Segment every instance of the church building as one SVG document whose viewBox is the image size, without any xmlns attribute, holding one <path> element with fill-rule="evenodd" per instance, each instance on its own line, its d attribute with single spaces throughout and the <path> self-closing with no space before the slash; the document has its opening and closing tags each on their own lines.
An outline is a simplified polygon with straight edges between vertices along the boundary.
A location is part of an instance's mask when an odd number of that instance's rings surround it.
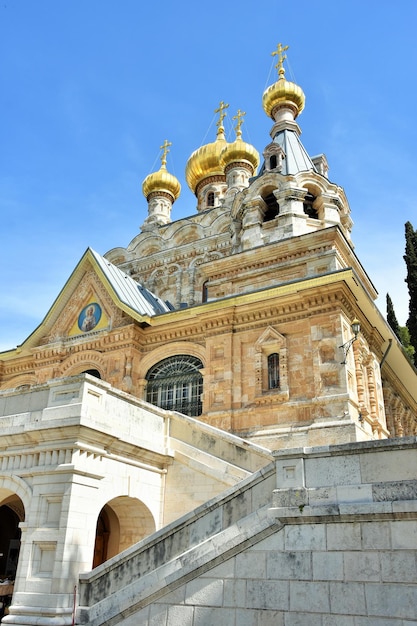
<svg viewBox="0 0 417 626">
<path fill-rule="evenodd" d="M 330 179 L 326 155 L 310 156 L 301 142 L 298 120 L 306 102 L 302 88 L 284 77 L 285 50 L 280 44 L 275 51 L 277 78 L 263 93 L 262 106 L 272 125 L 261 152 L 243 139 L 244 111 L 231 112 L 226 102 L 219 103 L 216 137 L 193 152 L 185 165 L 186 181 L 196 201 L 195 213 L 176 220 L 174 207 L 182 192 L 179 180 L 167 170 L 168 140 L 161 147 L 161 167 L 142 181 L 148 216 L 129 244 L 101 254 L 88 248 L 41 323 L 19 347 L 0 354 L 0 605 L 4 624 L 57 626 L 75 624 L 207 624 L 191 601 L 187 619 L 168 617 L 187 601 L 172 601 L 160 620 L 162 598 L 233 558 L 249 563 L 248 546 L 284 532 L 276 519 L 291 519 L 322 503 L 332 486 L 340 507 L 344 469 L 359 457 L 363 467 L 374 467 L 374 456 L 384 455 L 379 484 L 407 484 L 398 500 L 416 503 L 417 373 L 375 302 L 378 293 L 353 249 L 351 210 L 344 189 Z M 297 613 L 296 601 L 277 607 L 248 605 L 251 595 L 246 581 L 246 606 L 227 605 L 217 623 L 270 625 L 280 611 Z M 201 556 L 201 545 L 238 525 L 246 539 L 229 553 L 222 543 L 210 562 Z M 138 586 L 148 577 L 199 547 L 199 554 L 184 580 L 172 572 L 149 582 L 149 594 Z M 362 514 L 371 525 L 376 489 L 362 486 L 379 482 L 361 474 L 349 491 L 350 501 L 372 491 L 372 503 Z M 320 466 L 321 477 L 334 462 L 339 483 L 320 482 L 311 467 Z M 224 119 L 231 114 L 235 131 L 234 141 L 226 140 Z M 238 501 L 251 491 L 251 504 L 243 514 Z M 253 612 L 253 622 L 238 621 L 243 609 Z M 222 509 L 222 532 L 217 528 L 213 512 Z M 392 460 L 401 448 L 408 462 Z M 384 500 L 398 499 L 386 486 Z M 308 518 L 312 529 L 319 513 Z M 375 613 L 375 622 L 390 615 Z M 332 604 L 319 615 L 331 615 Z M 342 522 L 352 529 L 353 519 Z"/>
</svg>

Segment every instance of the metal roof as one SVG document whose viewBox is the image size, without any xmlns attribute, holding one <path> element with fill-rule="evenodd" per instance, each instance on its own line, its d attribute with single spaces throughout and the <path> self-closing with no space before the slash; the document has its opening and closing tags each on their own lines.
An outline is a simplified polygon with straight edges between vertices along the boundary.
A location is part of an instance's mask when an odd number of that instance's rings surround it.
<svg viewBox="0 0 417 626">
<path fill-rule="evenodd" d="M 282 161 L 282 168 L 279 172 L 283 175 L 293 175 L 303 171 L 317 171 L 314 164 L 300 140 L 298 133 L 291 129 L 283 129 L 278 131 L 273 140 L 273 142 L 281 147 L 285 155 Z M 266 172 L 265 166 L 265 162 L 264 162 L 259 173 L 261 175 Z"/>
<path fill-rule="evenodd" d="M 302 171 L 311 170 L 317 170 L 300 140 L 298 134 L 291 130 L 285 129 L 278 132 L 276 136 L 274 137 L 273 142 L 277 144 L 283 149 L 285 156 L 282 162 L 282 169 L 281 173 L 284 175 L 292 175 Z"/>
<path fill-rule="evenodd" d="M 131 277 L 90 248 L 90 251 L 119 300 L 136 312 L 142 315 L 153 316 L 173 310 L 170 306 Z"/>
</svg>

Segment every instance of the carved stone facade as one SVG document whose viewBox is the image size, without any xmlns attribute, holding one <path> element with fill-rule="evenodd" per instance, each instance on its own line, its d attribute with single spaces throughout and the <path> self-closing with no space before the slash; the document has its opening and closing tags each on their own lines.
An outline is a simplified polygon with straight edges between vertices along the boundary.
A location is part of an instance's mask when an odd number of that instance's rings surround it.
<svg viewBox="0 0 417 626">
<path fill-rule="evenodd" d="M 76 584 L 78 573 L 102 562 L 192 510 L 270 463 L 272 450 L 348 444 L 417 435 L 417 374 L 374 302 L 378 294 L 352 248 L 350 208 L 343 189 L 328 179 L 328 165 L 324 154 L 311 159 L 301 143 L 297 117 L 305 104 L 302 89 L 284 79 L 281 65 L 279 81 L 264 93 L 264 109 L 274 121 L 258 174 L 258 151 L 241 140 L 241 112 L 234 142 L 226 141 L 222 124 L 227 106 L 221 103 L 216 141 L 195 151 L 187 164 L 187 181 L 198 202 L 194 214 L 171 222 L 181 186 L 166 168 L 167 141 L 163 146 L 162 168 L 145 179 L 143 188 L 149 211 L 141 230 L 126 247 L 113 248 L 104 257 L 88 249 L 40 326 L 17 348 L 0 354 L 0 524 L 6 515 L 16 515 L 15 534 L 22 533 L 22 551 L 16 581 L 15 600 L 5 621 L 16 626 L 70 624 L 72 595 L 67 583 Z M 353 335 L 352 321 L 361 325 Z"/>
</svg>

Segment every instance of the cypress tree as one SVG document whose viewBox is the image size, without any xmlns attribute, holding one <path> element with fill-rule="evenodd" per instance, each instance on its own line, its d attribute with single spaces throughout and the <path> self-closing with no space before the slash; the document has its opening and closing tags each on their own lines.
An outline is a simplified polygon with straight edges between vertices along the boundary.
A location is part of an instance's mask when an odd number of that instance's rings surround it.
<svg viewBox="0 0 417 626">
<path fill-rule="evenodd" d="M 410 342 L 415 351 L 414 356 L 414 363 L 417 367 L 417 233 L 410 222 L 405 223 L 405 238 L 406 242 L 404 259 L 407 267 L 407 275 L 405 280 L 408 286 L 409 298 L 409 316 L 406 323 L 410 336 Z"/>
<path fill-rule="evenodd" d="M 387 292 L 386 296 L 387 316 L 387 321 L 395 335 L 400 339 L 401 335 L 400 327 L 395 313 L 393 304 L 390 296 Z"/>
</svg>

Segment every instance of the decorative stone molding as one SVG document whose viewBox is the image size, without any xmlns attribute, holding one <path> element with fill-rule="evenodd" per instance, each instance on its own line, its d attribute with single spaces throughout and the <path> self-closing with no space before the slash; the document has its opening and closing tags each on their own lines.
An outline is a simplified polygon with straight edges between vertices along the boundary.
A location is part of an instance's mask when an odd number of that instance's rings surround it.
<svg viewBox="0 0 417 626">
<path fill-rule="evenodd" d="M 288 373 L 287 354 L 287 343 L 286 338 L 269 325 L 260 336 L 255 345 L 255 363 L 256 401 L 263 403 L 265 395 L 270 397 L 272 401 L 282 402 L 289 399 Z M 268 389 L 268 356 L 274 353 L 279 354 L 279 387 L 275 389 Z"/>
</svg>

